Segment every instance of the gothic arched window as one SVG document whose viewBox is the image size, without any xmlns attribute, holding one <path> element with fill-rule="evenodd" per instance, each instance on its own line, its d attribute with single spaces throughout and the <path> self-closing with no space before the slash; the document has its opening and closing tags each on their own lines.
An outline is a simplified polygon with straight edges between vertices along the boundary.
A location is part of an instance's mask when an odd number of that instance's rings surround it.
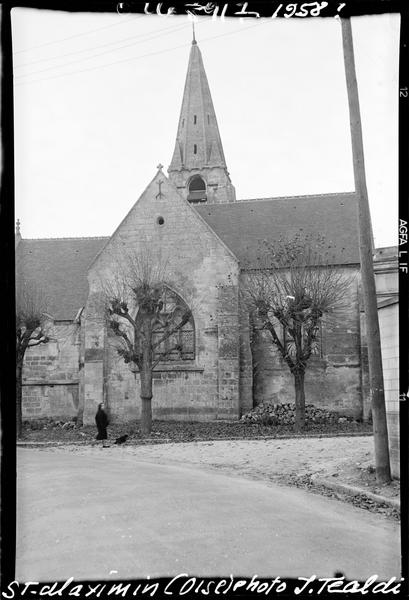
<svg viewBox="0 0 409 600">
<path fill-rule="evenodd" d="M 195 359 L 195 326 L 193 317 L 187 303 L 178 295 L 164 284 L 158 291 L 160 296 L 153 295 L 155 304 L 155 316 L 151 318 L 152 336 L 147 343 L 144 337 L 145 343 L 151 344 L 154 366 L 159 363 L 181 361 L 191 361 Z M 129 350 L 129 344 L 137 343 L 138 336 L 142 340 L 142 317 L 137 307 L 129 312 L 130 320 L 114 313 L 110 317 L 108 334 L 111 339 L 111 347 L 117 350 L 123 358 Z M 128 307 L 128 300 L 118 302 Z"/>
<path fill-rule="evenodd" d="M 162 362 L 184 360 L 194 360 L 195 356 L 195 330 L 193 317 L 191 314 L 188 321 L 178 329 L 177 326 L 182 320 L 188 308 L 185 302 L 174 292 L 166 288 L 163 298 L 163 306 L 161 310 L 157 324 L 154 327 L 153 336 L 154 358 Z M 155 341 L 160 343 L 155 348 Z M 174 333 L 170 333 L 175 329 Z"/>
<path fill-rule="evenodd" d="M 189 191 L 187 199 L 191 202 L 202 202 L 207 200 L 206 186 L 205 182 L 201 176 L 196 175 L 192 177 L 189 183 L 188 188 Z"/>
</svg>

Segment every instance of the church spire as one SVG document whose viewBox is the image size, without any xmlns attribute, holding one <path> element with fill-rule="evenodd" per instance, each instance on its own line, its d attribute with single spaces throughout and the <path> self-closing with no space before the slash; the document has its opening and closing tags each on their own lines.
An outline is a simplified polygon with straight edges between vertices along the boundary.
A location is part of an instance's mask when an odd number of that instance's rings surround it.
<svg viewBox="0 0 409 600">
<path fill-rule="evenodd" d="M 171 163 L 168 169 L 169 176 L 186 198 L 191 201 L 228 202 L 235 200 L 235 192 L 228 173 L 215 112 L 201 53 L 195 37 L 195 31 L 193 26 L 193 36 L 179 122 L 175 147 Z M 193 178 L 197 179 L 196 184 L 191 183 Z"/>
</svg>

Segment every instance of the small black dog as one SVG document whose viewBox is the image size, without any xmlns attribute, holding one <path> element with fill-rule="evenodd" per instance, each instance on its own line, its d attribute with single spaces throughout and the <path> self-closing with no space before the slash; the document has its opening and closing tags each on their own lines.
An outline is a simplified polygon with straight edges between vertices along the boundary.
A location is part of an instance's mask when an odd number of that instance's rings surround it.
<svg viewBox="0 0 409 600">
<path fill-rule="evenodd" d="M 114 444 L 121 444 L 125 443 L 127 439 L 130 436 L 126 435 L 123 435 L 115 440 Z"/>
</svg>

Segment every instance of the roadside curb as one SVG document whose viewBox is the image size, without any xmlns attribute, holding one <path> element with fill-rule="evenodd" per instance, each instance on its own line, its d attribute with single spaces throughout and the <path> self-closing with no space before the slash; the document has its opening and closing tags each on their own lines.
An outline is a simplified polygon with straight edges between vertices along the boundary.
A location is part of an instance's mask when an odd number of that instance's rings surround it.
<svg viewBox="0 0 409 600">
<path fill-rule="evenodd" d="M 393 498 L 388 498 L 354 486 L 348 484 L 336 482 L 316 476 L 317 477 L 311 477 L 311 481 L 314 486 L 321 486 L 330 489 L 334 491 L 352 496 L 359 496 L 371 500 L 376 503 L 386 505 L 399 511 L 400 511 L 400 500 Z"/>
<path fill-rule="evenodd" d="M 185 440 L 186 439 L 156 438 L 151 438 L 128 440 L 126 446 L 134 446 L 150 444 L 173 443 L 188 443 L 207 442 L 230 441 L 260 441 L 294 439 L 309 439 L 343 437 L 373 437 L 373 432 L 336 432 L 332 433 L 291 434 L 280 434 L 273 436 L 232 437 L 208 438 L 196 438 Z M 72 440 L 60 441 L 56 440 L 46 441 L 25 441 L 21 440 L 16 442 L 17 447 L 36 447 L 53 446 L 76 445 L 88 445 L 97 447 L 99 444 L 93 440 L 90 439 L 86 440 Z M 112 440 L 107 441 L 112 443 Z"/>
</svg>

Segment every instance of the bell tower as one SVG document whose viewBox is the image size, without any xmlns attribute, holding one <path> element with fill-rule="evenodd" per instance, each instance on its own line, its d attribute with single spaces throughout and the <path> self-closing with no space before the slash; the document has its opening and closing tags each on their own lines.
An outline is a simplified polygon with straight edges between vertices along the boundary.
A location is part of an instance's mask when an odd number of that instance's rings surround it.
<svg viewBox="0 0 409 600">
<path fill-rule="evenodd" d="M 232 202 L 236 200 L 235 189 L 231 182 L 227 168 L 213 104 L 200 50 L 193 34 L 193 38 L 189 60 L 175 147 L 171 163 L 168 169 L 169 178 L 177 187 L 182 196 L 192 203 L 221 203 Z"/>
</svg>

